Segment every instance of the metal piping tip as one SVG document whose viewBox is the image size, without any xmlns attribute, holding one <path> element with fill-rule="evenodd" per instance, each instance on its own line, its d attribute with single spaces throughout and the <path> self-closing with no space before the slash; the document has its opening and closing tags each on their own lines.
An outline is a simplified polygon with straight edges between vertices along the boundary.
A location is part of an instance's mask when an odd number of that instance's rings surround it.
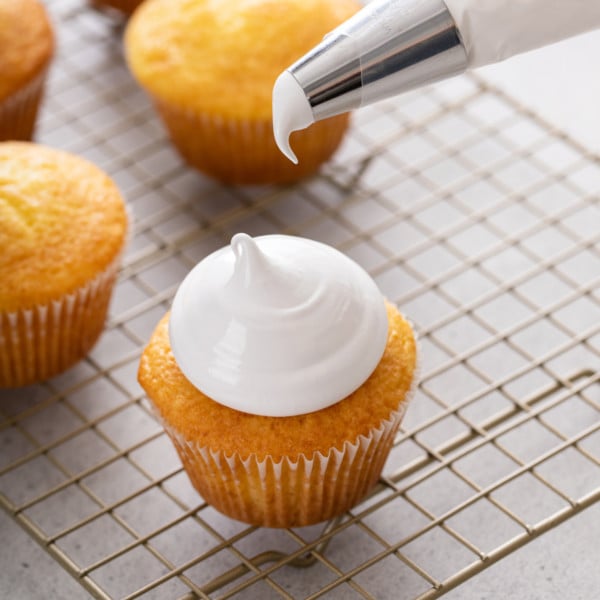
<svg viewBox="0 0 600 600">
<path fill-rule="evenodd" d="M 288 70 L 300 85 L 306 97 L 316 121 L 359 108 L 363 103 L 363 77 L 359 41 L 356 37 L 348 35 L 339 28 L 326 36 L 321 43 L 291 66 Z"/>
</svg>

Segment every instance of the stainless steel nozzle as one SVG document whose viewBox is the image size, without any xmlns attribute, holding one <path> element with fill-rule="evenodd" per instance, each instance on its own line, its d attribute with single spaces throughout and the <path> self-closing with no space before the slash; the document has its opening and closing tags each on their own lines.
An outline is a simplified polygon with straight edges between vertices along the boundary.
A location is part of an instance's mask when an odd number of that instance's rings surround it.
<svg viewBox="0 0 600 600">
<path fill-rule="evenodd" d="M 322 42 L 288 69 L 303 89 L 310 104 L 315 122 L 438 80 L 463 72 L 467 66 L 467 55 L 454 22 L 443 0 L 373 0 L 353 17 L 327 35 Z"/>
</svg>

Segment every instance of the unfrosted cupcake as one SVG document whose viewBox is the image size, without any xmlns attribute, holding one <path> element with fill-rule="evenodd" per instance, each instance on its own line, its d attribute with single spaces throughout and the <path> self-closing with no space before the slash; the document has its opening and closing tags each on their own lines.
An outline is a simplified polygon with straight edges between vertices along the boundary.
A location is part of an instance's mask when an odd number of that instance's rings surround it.
<svg viewBox="0 0 600 600">
<path fill-rule="evenodd" d="M 101 333 L 127 232 L 127 218 L 123 200 L 115 184 L 94 165 L 74 155 L 26 142 L 0 142 L 0 388 L 21 386 L 48 378 L 66 369 L 86 355 Z"/>
<path fill-rule="evenodd" d="M 29 140 L 33 136 L 38 109 L 42 99 L 47 71 L 53 55 L 54 41 L 52 27 L 42 4 L 36 0 L 0 0 L 0 140 Z"/>
<path fill-rule="evenodd" d="M 288 236 L 265 236 L 253 239 L 238 233 L 229 246 L 205 258 L 180 285 L 170 313 L 161 320 L 143 354 L 138 376 L 175 446 L 190 480 L 205 500 L 229 516 L 253 524 L 277 527 L 301 526 L 329 519 L 358 503 L 377 481 L 415 384 L 416 342 L 410 325 L 392 305 L 386 302 L 369 276 L 350 259 L 324 244 Z"/>
<path fill-rule="evenodd" d="M 272 131 L 272 89 L 277 76 L 321 40 L 323 36 L 352 15 L 360 6 L 356 0 L 227 0 L 220 2 L 208 0 L 147 0 L 136 12 L 129 23 L 125 38 L 128 62 L 133 74 L 153 99 L 174 144 L 187 162 L 202 171 L 226 182 L 243 183 L 271 183 L 297 180 L 314 172 L 331 156 L 341 141 L 348 125 L 348 115 L 343 115 L 317 123 L 307 130 L 293 134 L 293 146 L 299 158 L 299 165 L 292 164 L 277 150 Z"/>
</svg>

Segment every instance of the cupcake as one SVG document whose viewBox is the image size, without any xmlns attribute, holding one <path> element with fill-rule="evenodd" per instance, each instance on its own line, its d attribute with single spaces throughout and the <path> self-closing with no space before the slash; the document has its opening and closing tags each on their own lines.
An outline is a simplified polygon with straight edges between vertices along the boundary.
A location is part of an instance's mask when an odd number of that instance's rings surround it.
<svg viewBox="0 0 600 600">
<path fill-rule="evenodd" d="M 274 527 L 304 526 L 331 518 L 356 505 L 377 481 L 415 385 L 416 343 L 411 326 L 393 305 L 385 301 L 372 279 L 355 262 L 329 246 L 299 237 L 274 235 L 253 238 L 238 233 L 229 246 L 209 255 L 192 270 L 178 289 L 171 310 L 159 323 L 141 357 L 138 377 L 173 443 L 192 483 L 205 500 L 230 517 L 253 524 Z"/>
<path fill-rule="evenodd" d="M 309 130 L 295 133 L 292 140 L 300 165 L 294 165 L 280 153 L 274 141 L 272 127 L 272 89 L 277 76 L 320 41 L 324 35 L 351 16 L 360 6 L 356 0 L 225 0 L 221 2 L 206 0 L 148 0 L 138 9 L 129 22 L 125 38 L 127 59 L 132 73 L 153 99 L 175 146 L 188 163 L 203 172 L 228 183 L 273 183 L 294 181 L 313 173 L 330 157 L 340 143 L 348 126 L 348 114 L 314 124 Z"/>
<path fill-rule="evenodd" d="M 21 386 L 43 380 L 63 371 L 85 356 L 101 333 L 127 232 L 127 218 L 123 200 L 115 184 L 100 170 L 85 160 L 64 152 L 25 142 L 0 142 L 0 388 Z"/>
<path fill-rule="evenodd" d="M 42 4 L 36 0 L 0 0 L 0 141 L 9 140 L 29 140 L 33 136 L 38 109 L 41 102 L 47 71 L 53 55 L 54 39 L 51 25 Z"/>
</svg>

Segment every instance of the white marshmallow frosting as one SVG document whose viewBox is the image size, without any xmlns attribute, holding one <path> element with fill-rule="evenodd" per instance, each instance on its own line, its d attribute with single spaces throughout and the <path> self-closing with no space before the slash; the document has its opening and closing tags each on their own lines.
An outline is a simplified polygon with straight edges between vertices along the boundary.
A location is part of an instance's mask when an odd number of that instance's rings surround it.
<svg viewBox="0 0 600 600">
<path fill-rule="evenodd" d="M 169 333 L 173 354 L 182 372 L 195 387 L 219 403 L 237 410 L 258 415 L 282 417 L 303 414 L 321 409 L 340 401 L 366 381 L 381 359 L 387 342 L 388 322 L 384 299 L 371 277 L 356 263 L 340 252 L 324 244 L 303 238 L 281 235 L 270 235 L 253 238 L 245 234 L 236 234 L 229 245 L 206 257 L 187 276 L 176 293 L 170 314 Z"/>
</svg>

